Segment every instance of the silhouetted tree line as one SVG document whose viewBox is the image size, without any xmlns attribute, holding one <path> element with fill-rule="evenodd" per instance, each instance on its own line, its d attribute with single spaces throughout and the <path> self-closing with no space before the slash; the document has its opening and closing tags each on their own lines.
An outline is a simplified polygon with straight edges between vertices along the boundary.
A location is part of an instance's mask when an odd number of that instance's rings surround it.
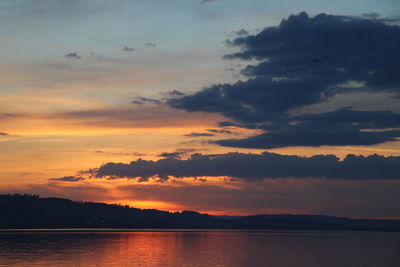
<svg viewBox="0 0 400 267">
<path fill-rule="evenodd" d="M 212 228 L 221 229 L 251 229 L 286 230 L 329 230 L 400 231 L 400 221 L 392 220 L 381 220 L 355 219 L 317 215 L 258 215 L 238 217 L 220 216 L 213 216 L 192 211 L 169 212 L 152 209 L 137 209 L 122 205 L 88 202 L 80 202 L 59 198 L 42 198 L 36 195 L 22 194 L 0 195 L 0 228 L 4 229 L 11 228 L 164 228 L 177 229 L 181 228 L 192 229 L 199 228 L 208 229 Z"/>
</svg>

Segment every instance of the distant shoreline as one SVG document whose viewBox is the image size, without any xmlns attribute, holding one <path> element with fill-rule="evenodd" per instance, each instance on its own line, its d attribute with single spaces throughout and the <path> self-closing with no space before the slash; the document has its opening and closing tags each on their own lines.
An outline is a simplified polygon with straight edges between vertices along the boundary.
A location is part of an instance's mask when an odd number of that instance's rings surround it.
<svg viewBox="0 0 400 267">
<path fill-rule="evenodd" d="M 231 232 L 237 231 L 266 232 L 299 232 L 304 231 L 347 232 L 351 231 L 370 232 L 400 232 L 400 220 L 357 219 L 320 215 L 294 215 L 290 214 L 272 215 L 267 214 L 246 216 L 214 216 L 193 211 L 171 212 L 156 210 L 137 209 L 125 206 L 91 202 L 78 202 L 60 198 L 43 198 L 33 195 L 26 195 L 14 194 L 12 195 L 0 195 L 0 232 L 4 233 L 9 232 L 104 232 L 166 232 L 170 231 L 179 232 L 202 232 L 218 231 Z"/>
<path fill-rule="evenodd" d="M 328 234 L 326 235 L 357 233 L 364 234 L 385 233 L 389 234 L 392 233 L 396 233 L 400 234 L 400 231 L 390 231 L 368 230 L 364 231 L 360 230 L 278 230 L 256 229 L 131 229 L 109 228 L 105 229 L 99 228 L 79 228 L 75 229 L 67 228 L 50 228 L 46 229 L 42 228 L 33 228 L 31 229 L 0 229 L 0 234 L 15 233 L 61 233 L 169 233 L 167 232 L 176 233 L 191 233 L 189 232 L 198 233 L 204 232 L 235 233 L 253 233 L 286 234 Z"/>
</svg>

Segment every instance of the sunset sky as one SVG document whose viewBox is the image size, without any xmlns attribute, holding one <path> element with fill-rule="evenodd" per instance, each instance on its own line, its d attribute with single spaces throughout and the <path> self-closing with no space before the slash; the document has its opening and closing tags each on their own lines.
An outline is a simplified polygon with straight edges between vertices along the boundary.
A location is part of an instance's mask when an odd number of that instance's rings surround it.
<svg viewBox="0 0 400 267">
<path fill-rule="evenodd" d="M 153 208 L 172 211 L 193 210 L 212 214 L 241 215 L 265 213 L 323 214 L 340 216 L 400 219 L 400 2 L 396 0 L 285 0 L 277 1 L 255 0 L 17 0 L 1 0 L 0 5 L 0 187 L 0 193 L 26 193 L 88 201 L 126 204 L 137 208 Z"/>
</svg>

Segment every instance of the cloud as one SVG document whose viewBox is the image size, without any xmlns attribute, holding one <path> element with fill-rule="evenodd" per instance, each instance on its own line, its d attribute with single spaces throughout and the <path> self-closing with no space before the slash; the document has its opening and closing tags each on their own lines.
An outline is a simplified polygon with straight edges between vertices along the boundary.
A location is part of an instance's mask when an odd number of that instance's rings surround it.
<svg viewBox="0 0 400 267">
<path fill-rule="evenodd" d="M 0 131 L 0 136 L 9 136 L 9 133 L 1 132 Z"/>
<path fill-rule="evenodd" d="M 397 70 L 400 59 L 400 26 L 391 25 L 384 19 L 377 20 L 364 17 L 337 16 L 321 14 L 311 18 L 304 12 L 285 19 L 276 27 L 267 27 L 258 34 L 238 37 L 226 42 L 231 46 L 240 48 L 239 52 L 226 55 L 224 59 L 257 60 L 257 64 L 245 66 L 240 72 L 247 78 L 231 84 L 223 83 L 204 88 L 196 93 L 166 100 L 169 106 L 191 112 L 199 111 L 222 114 L 239 127 L 264 130 L 263 134 L 249 139 L 217 141 L 219 144 L 236 147 L 263 148 L 294 146 L 345 145 L 371 145 L 396 140 L 399 135 L 400 122 L 396 113 L 386 114 L 373 111 L 349 110 L 345 111 L 329 112 L 319 115 L 320 119 L 310 116 L 299 117 L 292 112 L 316 104 L 326 103 L 337 95 L 353 92 L 366 92 L 375 93 L 386 92 L 398 95 L 400 88 L 400 77 Z M 346 120 L 342 113 L 352 113 L 352 122 Z M 309 133 L 318 140 L 314 142 L 305 140 Z M 387 129 L 383 120 L 387 120 L 392 129 Z M 322 117 L 330 117 L 330 121 L 322 122 Z M 376 132 L 369 132 L 371 125 Z M 368 123 L 361 123 L 368 118 Z M 338 116 L 336 120 L 331 116 Z"/>
<path fill-rule="evenodd" d="M 178 158 L 180 157 L 182 153 L 180 152 L 165 152 L 163 153 L 162 153 L 158 155 L 157 156 L 165 158 Z"/>
<path fill-rule="evenodd" d="M 77 59 L 81 59 L 81 57 L 78 53 L 74 52 L 73 53 L 69 53 L 65 55 L 66 58 Z"/>
<path fill-rule="evenodd" d="M 126 47 L 123 47 L 122 51 L 129 52 L 135 51 L 137 49 L 134 47 L 130 47 L 124 46 Z"/>
<path fill-rule="evenodd" d="M 255 148 L 271 148 L 293 146 L 319 146 L 328 144 L 340 146 L 351 145 L 372 145 L 390 141 L 396 141 L 400 134 L 400 114 L 389 111 L 361 111 L 348 108 L 343 108 L 330 112 L 315 114 L 310 114 L 293 117 L 293 119 L 296 123 L 292 125 L 279 126 L 276 128 L 265 126 L 268 132 L 264 133 L 244 139 L 233 139 L 214 141 L 222 146 Z"/>
<path fill-rule="evenodd" d="M 183 135 L 186 137 L 210 137 L 215 135 L 211 133 L 203 133 L 193 132 L 191 133 Z"/>
<path fill-rule="evenodd" d="M 172 90 L 170 91 L 169 91 L 165 93 L 164 94 L 169 97 L 178 97 L 186 95 L 182 92 L 177 90 Z"/>
<path fill-rule="evenodd" d="M 390 141 L 396 141 L 400 134 L 400 130 L 376 131 L 377 132 L 371 131 L 362 132 L 357 130 L 347 129 L 332 129 L 328 128 L 322 129 L 317 128 L 295 127 L 283 129 L 269 133 L 265 133 L 243 139 L 228 139 L 215 141 L 214 143 L 224 146 L 230 147 L 267 149 L 292 146 L 319 146 L 326 145 L 335 146 L 358 145 L 363 145 L 365 146 L 374 145 Z"/>
<path fill-rule="evenodd" d="M 156 156 L 159 156 L 157 157 L 170 158 L 181 158 L 183 156 L 193 152 L 197 151 L 197 149 L 193 149 L 187 148 L 189 149 L 181 148 L 179 149 L 177 149 L 173 152 L 164 152 Z"/>
<path fill-rule="evenodd" d="M 398 171 L 400 166 L 400 157 L 391 156 L 387 157 L 378 155 L 360 156 L 349 154 L 342 160 L 333 155 L 318 155 L 310 157 L 303 157 L 292 155 L 283 155 L 265 152 L 261 154 L 230 153 L 210 155 L 194 154 L 188 159 L 178 159 L 171 157 L 155 161 L 151 161 L 139 159 L 128 164 L 124 163 L 117 163 L 109 162 L 90 172 L 97 177 L 105 177 L 122 178 L 126 177 L 135 178 L 140 178 L 141 181 L 145 181 L 152 177 L 158 176 L 162 180 L 168 180 L 169 176 L 178 177 L 194 177 L 211 176 L 216 177 L 225 176 L 252 181 L 265 179 L 288 178 L 286 177 L 299 178 L 357 179 L 363 180 L 368 179 L 400 179 L 400 175 Z"/>
<path fill-rule="evenodd" d="M 378 18 L 380 16 L 379 14 L 375 12 L 370 12 L 372 13 L 363 13 L 362 16 L 367 18 L 374 19 Z"/>
<path fill-rule="evenodd" d="M 63 176 L 65 177 L 58 178 L 54 178 L 48 179 L 52 181 L 57 181 L 72 182 L 76 182 L 84 180 L 86 178 L 81 177 L 69 176 Z"/>
<path fill-rule="evenodd" d="M 230 37 L 235 36 L 240 37 L 244 36 L 248 36 L 249 34 L 249 32 L 248 31 L 244 29 L 241 29 L 237 31 L 234 31 L 229 35 Z"/>
<path fill-rule="evenodd" d="M 149 155 L 145 153 L 133 152 L 132 155 L 135 156 L 140 157 Z"/>
<path fill-rule="evenodd" d="M 206 130 L 213 133 L 222 134 L 233 134 L 231 131 L 222 129 L 208 129 Z"/>
<path fill-rule="evenodd" d="M 140 105 L 148 103 L 154 104 L 159 105 L 157 104 L 162 104 L 163 102 L 161 100 L 148 98 L 144 97 L 139 97 L 135 100 L 131 101 L 132 104 L 136 104 Z"/>
<path fill-rule="evenodd" d="M 221 121 L 223 122 L 219 122 L 218 125 L 220 127 L 233 127 L 238 126 L 238 125 L 232 122 L 226 121 Z"/>
</svg>

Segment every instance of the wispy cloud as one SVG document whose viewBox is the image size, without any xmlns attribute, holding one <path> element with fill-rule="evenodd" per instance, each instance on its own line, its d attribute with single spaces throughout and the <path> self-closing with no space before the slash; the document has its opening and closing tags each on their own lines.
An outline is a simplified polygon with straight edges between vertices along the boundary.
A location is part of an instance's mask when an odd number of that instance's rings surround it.
<svg viewBox="0 0 400 267">
<path fill-rule="evenodd" d="M 69 53 L 65 55 L 66 58 L 77 59 L 81 59 L 81 57 L 78 53 L 74 52 L 73 53 Z"/>
<path fill-rule="evenodd" d="M 130 102 L 133 104 L 142 105 L 147 103 L 154 104 L 158 105 L 163 103 L 162 100 L 149 98 L 143 97 L 139 97 L 134 100 Z"/>
<path fill-rule="evenodd" d="M 71 176 L 63 176 L 65 177 L 58 178 L 54 178 L 48 179 L 52 181 L 57 181 L 72 182 L 76 182 L 84 180 L 86 178 L 81 177 Z"/>
<path fill-rule="evenodd" d="M 129 47 L 125 46 L 125 48 L 124 46 L 122 50 L 126 52 L 131 52 L 136 50 L 136 47 Z"/>
<path fill-rule="evenodd" d="M 203 133 L 193 132 L 191 133 L 183 135 L 186 137 L 211 137 L 215 135 L 211 133 Z"/>
</svg>

